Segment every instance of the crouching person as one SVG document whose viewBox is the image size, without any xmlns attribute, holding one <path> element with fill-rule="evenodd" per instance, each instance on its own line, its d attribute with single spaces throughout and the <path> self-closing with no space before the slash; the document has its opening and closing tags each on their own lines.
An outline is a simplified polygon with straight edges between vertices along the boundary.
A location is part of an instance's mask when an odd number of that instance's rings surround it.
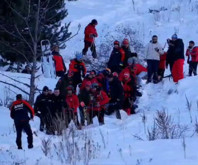
<svg viewBox="0 0 198 165">
<path fill-rule="evenodd" d="M 136 89 L 134 77 L 130 77 L 130 73 L 129 72 L 125 72 L 124 74 L 124 78 L 122 82 L 124 91 L 124 99 L 123 108 L 127 113 L 128 115 L 133 114 L 135 114 L 135 108 L 137 108 L 137 105 L 134 104 L 134 102 L 136 99 Z"/>
<path fill-rule="evenodd" d="M 109 102 L 109 99 L 106 93 L 102 90 L 101 89 L 97 83 L 93 83 L 92 86 L 90 98 L 90 102 L 89 104 L 88 111 L 89 119 L 88 124 L 92 124 L 93 123 L 93 119 L 96 115 L 98 119 L 100 125 L 103 125 L 104 123 L 104 108 L 105 110 L 104 106 Z"/>
<path fill-rule="evenodd" d="M 121 83 L 118 78 L 118 77 L 112 75 L 114 74 L 111 74 L 108 76 L 109 86 L 109 90 L 110 100 L 109 104 L 108 109 L 106 112 L 107 115 L 109 115 L 113 113 L 115 110 L 116 114 L 116 118 L 121 120 L 120 109 L 122 109 L 124 98 L 124 91 Z"/>
<path fill-rule="evenodd" d="M 79 106 L 79 101 L 77 95 L 75 95 L 73 91 L 74 91 L 74 88 L 72 86 L 68 86 L 67 89 L 66 101 L 67 105 L 66 113 L 65 117 L 66 115 L 66 126 L 67 128 L 71 120 L 73 120 L 77 128 L 79 128 L 79 123 L 77 113 L 77 109 Z"/>
<path fill-rule="evenodd" d="M 28 137 L 27 136 L 28 142 L 28 149 L 33 148 L 33 136 L 31 128 L 29 122 L 30 119 L 33 119 L 34 115 L 34 110 L 29 103 L 24 100 L 22 100 L 22 95 L 20 94 L 19 93 L 16 97 L 16 101 L 13 102 L 11 107 L 10 110 L 11 110 L 10 115 L 14 122 L 16 129 L 17 136 L 16 139 L 16 143 L 18 147 L 18 149 L 22 149 L 22 141 L 21 143 L 22 131 L 24 130 Z M 30 117 L 29 118 L 28 113 L 30 113 Z"/>
</svg>

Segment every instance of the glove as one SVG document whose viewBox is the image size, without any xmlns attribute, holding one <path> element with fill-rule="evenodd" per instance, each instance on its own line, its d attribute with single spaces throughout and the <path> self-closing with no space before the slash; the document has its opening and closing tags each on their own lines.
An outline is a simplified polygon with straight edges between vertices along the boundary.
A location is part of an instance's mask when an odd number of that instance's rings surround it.
<svg viewBox="0 0 198 165">
<path fill-rule="evenodd" d="M 122 67 L 123 67 L 123 62 L 120 62 L 119 66 Z"/>
</svg>

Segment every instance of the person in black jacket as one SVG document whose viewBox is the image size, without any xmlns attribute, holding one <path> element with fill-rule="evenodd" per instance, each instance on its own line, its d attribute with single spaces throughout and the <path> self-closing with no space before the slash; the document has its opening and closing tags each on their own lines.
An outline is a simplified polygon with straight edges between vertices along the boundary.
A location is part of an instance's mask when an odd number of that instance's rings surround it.
<svg viewBox="0 0 198 165">
<path fill-rule="evenodd" d="M 173 77 L 173 81 L 176 83 L 181 79 L 185 78 L 184 77 L 183 73 L 184 57 L 184 45 L 183 40 L 178 38 L 176 34 L 175 33 L 172 37 L 172 40 L 168 39 L 167 38 L 168 45 L 169 43 L 169 48 L 167 56 L 168 63 L 172 65 L 171 68 L 171 72 Z"/>
<path fill-rule="evenodd" d="M 123 63 L 125 58 L 125 54 L 123 50 L 120 46 L 119 41 L 115 40 L 117 41 L 114 41 L 114 47 L 111 53 L 111 55 L 107 64 L 109 69 L 112 71 L 110 72 L 117 72 L 117 73 L 121 72 L 121 71 L 123 67 Z"/>
<path fill-rule="evenodd" d="M 90 99 L 91 87 L 92 83 L 89 81 L 87 81 L 85 85 L 85 88 L 81 90 L 80 91 L 79 95 L 78 96 L 80 105 L 79 108 L 80 112 L 81 124 L 83 127 L 85 124 L 85 118 L 89 117 L 88 116 L 87 107 L 89 105 Z"/>
<path fill-rule="evenodd" d="M 22 149 L 22 144 L 21 139 L 22 135 L 22 131 L 23 129 L 26 133 L 28 137 L 28 149 L 33 148 L 33 137 L 31 128 L 29 122 L 30 119 L 33 119 L 34 115 L 34 110 L 29 103 L 24 100 L 22 100 L 22 95 L 20 94 L 19 93 L 16 97 L 16 101 L 13 102 L 11 107 L 10 110 L 11 111 L 10 114 L 11 117 L 14 121 L 16 129 L 17 136 L 16 139 L 16 143 L 18 147 L 18 149 Z M 28 113 L 30 113 L 30 117 L 29 118 Z"/>
<path fill-rule="evenodd" d="M 122 42 L 122 49 L 123 49 L 125 53 L 125 57 L 123 65 L 124 65 L 124 68 L 128 66 L 128 63 L 127 62 L 129 58 L 133 57 L 137 57 L 137 53 L 133 52 L 132 54 L 132 52 L 129 45 L 129 41 L 126 37 Z"/>
<path fill-rule="evenodd" d="M 106 113 L 107 114 L 109 115 L 115 111 L 116 113 L 116 117 L 117 119 L 121 119 L 120 111 L 118 110 L 122 109 L 124 98 L 124 91 L 120 81 L 119 80 L 116 76 L 113 76 L 113 74 L 110 74 L 108 77 L 109 84 L 109 88 L 110 100 L 108 109 Z"/>
<path fill-rule="evenodd" d="M 54 132 L 57 131 L 58 135 L 61 135 L 62 133 L 62 131 L 64 127 L 64 123 L 63 123 L 65 115 L 64 117 L 65 112 L 64 114 L 64 112 L 67 107 L 65 99 L 66 98 L 61 95 L 60 94 L 60 90 L 56 88 L 54 90 L 54 94 L 52 95 L 53 105 L 53 115 L 52 113 L 53 126 Z"/>
<path fill-rule="evenodd" d="M 34 105 L 34 110 L 35 108 L 36 115 L 40 117 L 40 131 L 42 131 L 46 130 L 47 135 L 48 134 L 52 134 L 52 110 L 53 112 L 52 105 L 53 107 L 52 97 L 50 97 L 48 93 L 49 89 L 47 86 L 44 86 L 43 89 L 42 94 L 41 94 L 38 96 Z"/>
</svg>

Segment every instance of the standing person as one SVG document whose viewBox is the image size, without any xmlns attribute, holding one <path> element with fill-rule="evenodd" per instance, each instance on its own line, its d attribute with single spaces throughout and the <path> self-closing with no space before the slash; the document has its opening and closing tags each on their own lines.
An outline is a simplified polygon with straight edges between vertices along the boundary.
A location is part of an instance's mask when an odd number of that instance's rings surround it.
<svg viewBox="0 0 198 165">
<path fill-rule="evenodd" d="M 134 53 L 132 53 L 129 43 L 129 41 L 126 37 L 122 42 L 122 49 L 123 49 L 125 53 L 124 66 L 125 68 L 127 66 L 127 62 L 130 57 L 137 57 L 137 53 L 132 52 Z"/>
<path fill-rule="evenodd" d="M 54 93 L 52 97 L 53 101 L 53 119 L 52 117 L 53 122 L 53 126 L 54 132 L 57 131 L 57 134 L 60 135 L 62 134 L 62 131 L 64 127 L 63 120 L 64 118 L 63 113 L 66 108 L 67 108 L 65 100 L 65 96 L 64 98 L 61 94 L 60 96 L 60 90 L 56 88 L 54 89 Z"/>
<path fill-rule="evenodd" d="M 83 127 L 85 124 L 85 118 L 88 118 L 88 117 L 87 113 L 88 115 L 87 108 L 88 106 L 90 101 L 91 85 L 92 85 L 91 81 L 86 81 L 84 88 L 82 90 L 81 89 L 79 94 L 78 96 L 80 104 L 79 108 L 80 112 L 81 124 Z M 88 120 L 90 119 L 86 119 Z"/>
<path fill-rule="evenodd" d="M 84 32 L 85 36 L 84 41 L 84 49 L 82 51 L 83 55 L 87 55 L 85 54 L 87 53 L 89 46 L 92 53 L 93 58 L 97 58 L 96 49 L 95 42 L 95 38 L 99 36 L 98 35 L 96 29 L 97 28 L 95 28 L 98 23 L 96 19 L 93 19 L 86 27 Z"/>
<path fill-rule="evenodd" d="M 11 117 L 14 121 L 16 129 L 17 136 L 16 139 L 16 143 L 18 147 L 18 149 L 22 149 L 22 141 L 21 143 L 22 131 L 24 130 L 28 137 L 27 136 L 28 142 L 28 149 L 33 148 L 33 136 L 31 128 L 29 122 L 30 119 L 33 119 L 34 115 L 34 110 L 29 103 L 22 99 L 22 95 L 20 94 L 19 93 L 16 97 L 16 101 L 13 102 L 11 107 L 10 110 L 11 111 L 10 114 Z M 28 113 L 30 113 L 30 117 L 29 118 Z"/>
<path fill-rule="evenodd" d="M 198 57 L 198 47 L 195 47 L 195 43 L 194 41 L 190 41 L 189 44 L 188 48 L 186 52 L 186 56 L 188 57 L 187 61 L 189 65 L 189 76 L 192 76 L 192 72 L 194 75 L 197 75 L 197 71 Z"/>
<path fill-rule="evenodd" d="M 145 51 L 146 58 L 147 62 L 148 74 L 147 83 L 150 83 L 152 80 L 153 78 L 153 83 L 157 83 L 158 81 L 158 73 L 157 75 L 160 58 L 160 55 L 164 53 L 164 52 L 161 46 L 158 42 L 158 38 L 155 34 L 154 36 L 153 34 L 152 39 L 149 44 L 147 44 Z"/>
<path fill-rule="evenodd" d="M 73 77 L 74 83 L 74 88 L 80 83 L 82 83 L 82 77 L 84 78 L 87 71 L 86 66 L 85 68 L 85 64 L 82 59 L 82 55 L 81 53 L 77 53 L 76 56 L 76 58 L 72 60 L 71 61 L 69 66 L 69 70 L 73 72 L 74 73 Z M 75 88 L 74 90 L 76 90 Z"/>
<path fill-rule="evenodd" d="M 54 46 L 52 49 L 52 53 L 54 62 L 55 64 L 56 76 L 61 77 L 63 76 L 66 71 L 66 67 L 63 59 L 59 52 L 59 48 L 58 46 Z"/>
<path fill-rule="evenodd" d="M 40 118 L 40 131 L 42 131 L 46 130 L 47 135 L 52 133 L 51 129 L 51 125 L 52 119 L 51 121 L 52 115 L 52 97 L 49 97 L 48 90 L 49 92 L 49 88 L 46 86 L 44 86 L 42 92 L 43 93 L 38 96 L 37 95 L 36 101 L 34 105 L 34 108 L 37 116 L 38 115 Z"/>
<path fill-rule="evenodd" d="M 122 70 L 125 57 L 125 53 L 123 49 L 120 46 L 120 45 L 119 41 L 115 40 L 117 41 L 114 41 L 114 47 L 111 53 L 111 55 L 107 64 L 109 69 L 112 71 L 110 72 L 116 72 L 118 73 Z"/>
<path fill-rule="evenodd" d="M 118 77 L 112 75 L 114 74 L 110 74 L 108 77 L 109 84 L 110 88 L 110 99 L 109 106 L 107 111 L 108 115 L 109 115 L 115 111 L 116 113 L 116 117 L 117 119 L 121 119 L 120 110 L 121 108 L 122 110 L 124 98 L 124 91 L 121 83 L 118 78 Z"/>
<path fill-rule="evenodd" d="M 95 84 L 92 84 L 92 87 L 91 91 L 89 107 L 88 106 L 89 119 L 88 124 L 93 124 L 93 119 L 96 115 L 97 116 L 99 124 L 102 125 L 104 124 L 104 107 L 109 101 L 109 99 L 106 93 L 101 89 L 97 83 L 93 83 Z"/>
<path fill-rule="evenodd" d="M 168 39 L 167 41 L 169 45 L 170 45 L 172 50 L 170 51 L 172 52 L 171 57 L 171 61 L 173 61 L 172 71 L 173 81 L 176 83 L 178 83 L 178 81 L 184 78 L 183 68 L 184 62 L 184 44 L 182 39 L 179 39 L 177 35 L 175 34 L 172 35 L 172 40 Z"/>
</svg>

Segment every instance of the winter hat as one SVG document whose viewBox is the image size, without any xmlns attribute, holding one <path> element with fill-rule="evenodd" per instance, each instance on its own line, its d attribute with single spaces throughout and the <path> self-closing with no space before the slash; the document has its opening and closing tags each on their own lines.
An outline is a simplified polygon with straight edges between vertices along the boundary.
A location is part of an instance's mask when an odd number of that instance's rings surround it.
<svg viewBox="0 0 198 165">
<path fill-rule="evenodd" d="M 137 58 L 135 57 L 132 57 L 128 58 L 128 62 L 127 60 L 128 65 L 131 65 L 139 63 L 138 62 Z"/>
<path fill-rule="evenodd" d="M 91 86 L 92 85 L 91 81 L 87 81 L 85 84 L 85 86 Z"/>
<path fill-rule="evenodd" d="M 21 94 L 17 94 L 16 97 L 17 100 L 21 100 L 22 99 L 22 95 Z"/>
<path fill-rule="evenodd" d="M 125 38 L 122 43 L 124 45 L 125 45 L 129 44 L 129 40 L 126 38 Z"/>
<path fill-rule="evenodd" d="M 95 19 L 94 18 L 91 22 L 91 24 L 96 25 L 98 24 L 97 20 Z"/>
<path fill-rule="evenodd" d="M 119 41 L 115 40 L 114 43 L 114 45 L 120 45 Z"/>
<path fill-rule="evenodd" d="M 172 37 L 172 39 L 178 39 L 178 38 L 177 34 L 173 34 Z"/>
<path fill-rule="evenodd" d="M 48 91 L 50 89 L 46 86 L 44 86 L 43 89 L 43 91 Z"/>
<path fill-rule="evenodd" d="M 124 75 L 125 78 L 129 78 L 130 76 L 129 72 L 125 72 Z"/>
<path fill-rule="evenodd" d="M 77 53 L 76 56 L 77 61 L 78 60 L 82 60 L 83 57 L 81 53 Z"/>
</svg>

